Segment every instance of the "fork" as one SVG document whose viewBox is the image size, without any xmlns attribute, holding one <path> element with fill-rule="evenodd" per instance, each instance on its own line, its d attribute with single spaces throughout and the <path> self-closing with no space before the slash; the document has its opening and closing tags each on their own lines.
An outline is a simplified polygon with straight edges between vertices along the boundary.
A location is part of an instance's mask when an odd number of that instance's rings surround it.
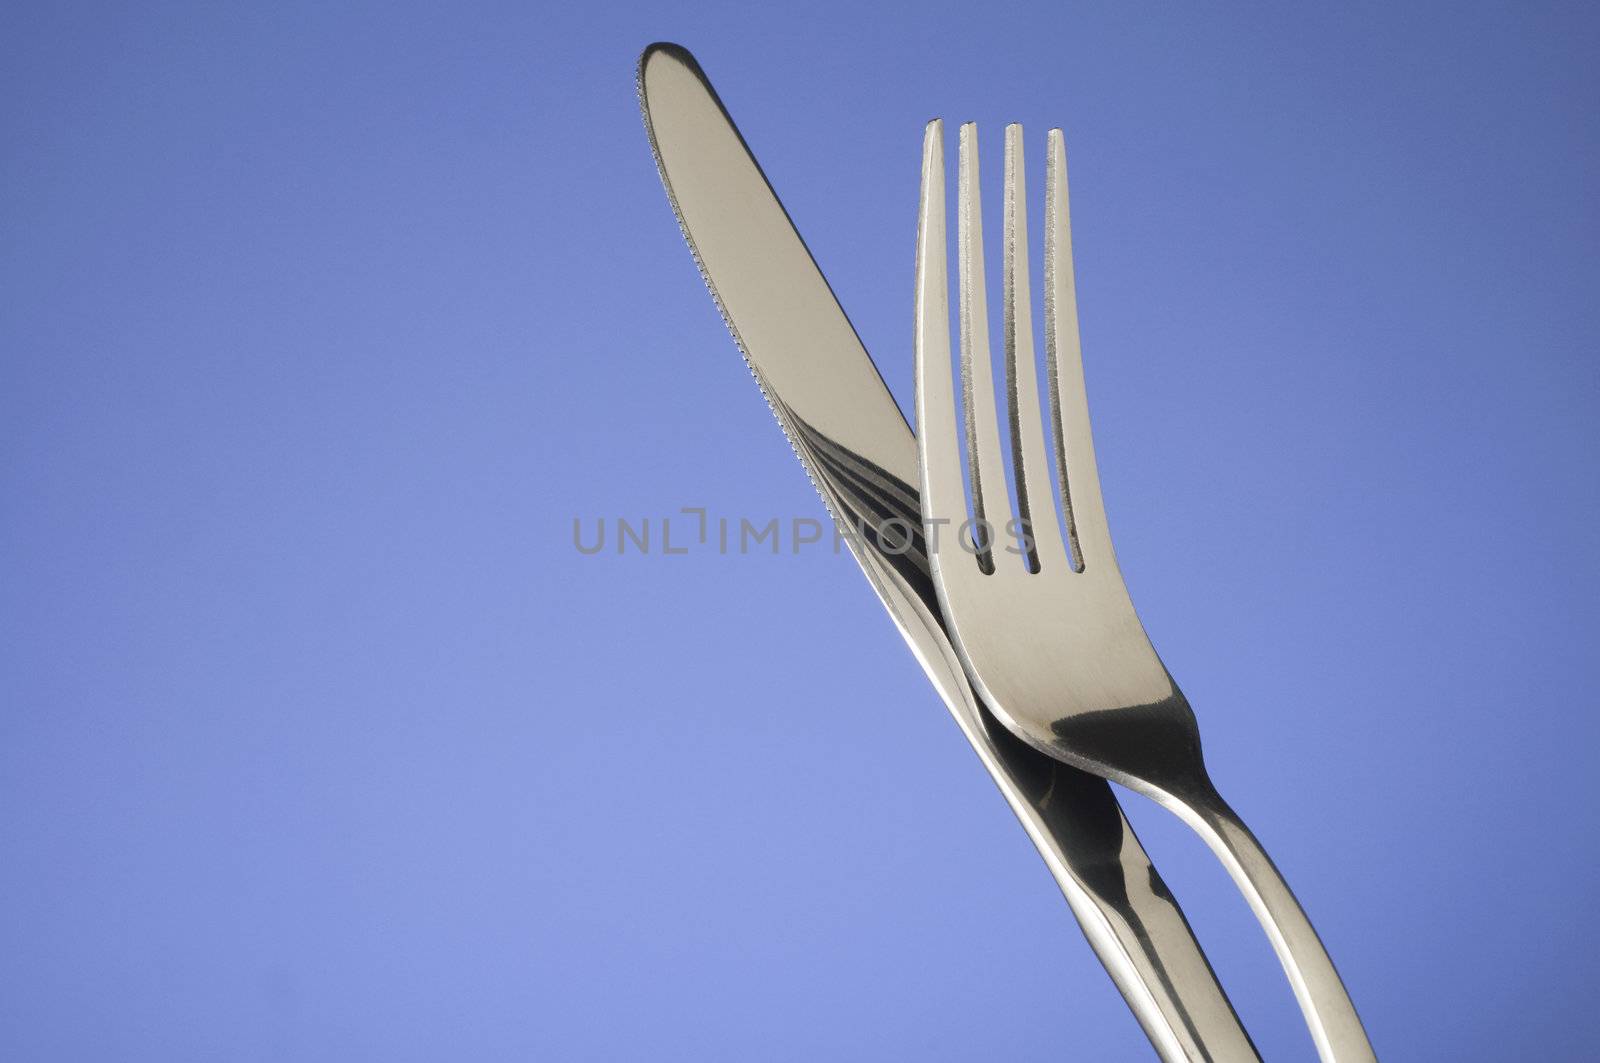
<svg viewBox="0 0 1600 1063">
<path fill-rule="evenodd" d="M 1204 765 L 1195 714 L 1156 653 L 1134 609 L 1116 561 L 1104 512 L 1083 381 L 1071 247 L 1065 147 L 1059 128 L 1048 132 L 1044 242 L 1044 327 L 1055 464 L 1047 462 L 1032 331 L 1021 127 L 1011 124 L 1005 131 L 1003 335 L 1017 514 L 1012 514 L 996 411 L 989 342 L 975 125 L 960 128 L 958 174 L 959 321 L 962 387 L 972 504 L 968 519 L 951 363 L 943 126 L 936 118 L 925 132 L 916 270 L 916 405 L 922 513 L 938 600 L 964 669 L 995 715 L 1017 736 L 1048 755 L 1143 793 L 1176 814 L 1202 837 L 1226 867 L 1262 924 L 1288 976 L 1323 1062 L 1376 1059 L 1355 1008 L 1315 929 L 1260 843 L 1214 788 Z M 1057 523 L 1051 480 L 1060 488 L 1064 521 Z"/>
</svg>

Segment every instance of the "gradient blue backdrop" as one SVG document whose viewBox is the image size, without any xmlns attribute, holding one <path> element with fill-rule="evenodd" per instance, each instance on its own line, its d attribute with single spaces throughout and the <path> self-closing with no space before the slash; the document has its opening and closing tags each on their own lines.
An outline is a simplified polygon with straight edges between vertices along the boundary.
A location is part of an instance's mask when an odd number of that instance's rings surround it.
<svg viewBox="0 0 1600 1063">
<path fill-rule="evenodd" d="M 751 517 L 822 514 L 705 296 L 660 191 L 632 95 L 636 53 L 658 37 L 694 48 L 728 102 L 902 401 L 909 397 L 910 273 L 921 124 L 931 116 L 1068 129 L 1089 381 L 1118 548 L 1148 628 L 1201 714 L 1214 773 L 1264 837 L 1324 932 L 1386 1060 L 1584 1060 L 1596 1044 L 1596 553 L 1598 18 L 1589 5 L 875 5 L 7 4 L 0 14 L 0 1056 L 8 1060 L 1123 1060 L 1149 1052 L 1035 856 L 846 556 L 579 556 L 572 518 L 660 516 L 688 504 Z M 1163 812 L 1129 804 L 1269 1059 L 1311 1059 L 1309 1040 L 1263 936 L 1211 857 Z"/>
</svg>

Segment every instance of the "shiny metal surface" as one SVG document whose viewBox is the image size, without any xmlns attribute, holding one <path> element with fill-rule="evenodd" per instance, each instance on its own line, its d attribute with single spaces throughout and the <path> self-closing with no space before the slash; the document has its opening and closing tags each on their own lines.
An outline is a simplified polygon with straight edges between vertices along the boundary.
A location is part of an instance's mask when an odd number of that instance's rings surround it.
<svg viewBox="0 0 1600 1063">
<path fill-rule="evenodd" d="M 992 390 L 981 232 L 981 199 L 974 125 L 962 126 L 959 139 L 958 220 L 960 354 L 973 519 L 989 522 L 994 534 L 963 539 L 956 532 L 968 519 L 949 332 L 945 175 L 942 122 L 926 127 L 917 255 L 917 410 L 922 514 L 931 538 L 940 527 L 952 530 L 929 553 L 940 607 L 964 667 L 984 701 L 1013 733 L 1041 752 L 1144 793 L 1179 815 L 1209 843 L 1247 897 L 1282 961 L 1322 1059 L 1342 1063 L 1376 1058 L 1354 1007 L 1316 931 L 1262 847 L 1214 788 L 1204 768 L 1195 714 L 1161 662 L 1142 628 L 1120 574 L 1105 517 L 1083 382 L 1071 249 L 1065 148 L 1059 129 L 1048 133 L 1044 278 L 1046 360 L 1058 468 L 1046 463 L 1032 350 L 1021 129 L 1012 125 L 1006 133 L 1005 337 L 1020 516 L 1011 511 Z M 1056 477 L 1065 504 L 1060 522 L 1050 501 Z"/>
<path fill-rule="evenodd" d="M 915 438 L 824 279 L 700 68 L 686 51 L 673 45 L 652 45 L 639 60 L 639 93 L 651 144 L 673 209 L 711 293 L 770 406 L 831 513 L 849 530 L 852 551 L 913 653 L 1046 862 L 1090 942 L 1161 1057 L 1167 1060 L 1252 1060 L 1258 1057 L 1178 907 L 1135 836 L 1107 783 L 1041 754 L 1011 735 L 980 707 L 940 619 L 925 541 L 921 538 Z M 913 541 L 907 550 L 900 530 L 911 529 Z"/>
</svg>

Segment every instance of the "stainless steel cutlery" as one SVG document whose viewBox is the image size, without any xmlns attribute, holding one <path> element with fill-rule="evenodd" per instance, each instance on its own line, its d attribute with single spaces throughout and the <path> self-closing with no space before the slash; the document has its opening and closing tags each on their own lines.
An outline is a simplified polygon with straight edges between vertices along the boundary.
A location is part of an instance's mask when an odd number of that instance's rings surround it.
<svg viewBox="0 0 1600 1063">
<path fill-rule="evenodd" d="M 1044 526 L 1056 519 L 1036 389 L 1027 304 L 1026 229 L 1019 196 L 1008 195 L 1007 348 L 1021 529 L 1039 528 L 1007 553 L 1005 486 L 982 313 L 981 227 L 975 162 L 962 168 L 963 332 L 976 516 L 1003 518 L 968 551 L 957 530 L 968 521 L 957 446 L 945 286 L 942 139 L 938 122 L 926 132 L 917 279 L 918 440 L 914 436 L 817 266 L 701 68 L 683 48 L 658 43 L 639 59 L 638 90 L 652 149 L 675 215 L 713 298 L 766 399 L 883 605 L 1055 877 L 1088 939 L 1160 1056 L 1167 1060 L 1252 1060 L 1258 1057 L 1184 917 L 1125 819 L 1107 777 L 1150 794 L 1180 813 L 1213 844 L 1254 905 L 1290 974 L 1324 1059 L 1372 1058 L 1358 1020 L 1314 932 L 1265 855 L 1205 779 L 1191 713 L 1145 639 L 1116 569 L 1100 506 L 1078 357 L 1060 134 L 1052 134 L 1045 293 L 1058 451 L 1066 457 L 1067 535 Z M 889 527 L 922 529 L 926 519 L 951 521 L 942 543 L 914 531 L 910 547 Z M 1021 168 L 1020 138 L 1008 147 L 1008 176 Z M 999 596 L 1022 586 L 1014 608 Z"/>
<path fill-rule="evenodd" d="M 1357 1013 L 1319 937 L 1263 848 L 1214 788 L 1204 767 L 1195 715 L 1155 652 L 1134 610 L 1115 558 L 1101 495 L 1083 379 L 1070 235 L 1066 156 L 1060 129 L 1048 134 L 1044 239 L 1044 329 L 1055 462 L 1047 461 L 1033 346 L 1022 128 L 1006 129 L 1004 188 L 1004 311 L 1005 363 L 1018 513 L 1012 514 L 994 398 L 986 293 L 976 127 L 962 126 L 959 147 L 959 321 L 968 477 L 972 484 L 971 518 L 963 479 L 949 337 L 945 177 L 942 122 L 933 121 L 925 133 L 916 275 L 917 410 L 922 518 L 926 524 L 959 530 L 930 552 L 931 570 L 947 631 L 983 701 L 1013 733 L 1046 754 L 1145 794 L 1179 815 L 1210 845 L 1251 903 L 1281 960 L 1324 1061 L 1370 1060 L 1374 1057 Z M 1053 498 L 1058 487 L 1065 519 L 1059 522 Z M 979 534 L 960 539 L 963 524 Z"/>
</svg>

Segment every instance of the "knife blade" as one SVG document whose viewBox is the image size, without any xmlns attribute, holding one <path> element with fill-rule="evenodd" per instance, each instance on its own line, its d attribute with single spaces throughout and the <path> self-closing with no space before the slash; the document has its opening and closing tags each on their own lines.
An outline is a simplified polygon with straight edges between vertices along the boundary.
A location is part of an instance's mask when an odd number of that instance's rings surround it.
<svg viewBox="0 0 1600 1063">
<path fill-rule="evenodd" d="M 637 86 L 647 134 L 668 199 L 704 281 L 769 405 L 860 566 L 920 665 L 1046 863 L 1085 935 L 1163 1060 L 1260 1059 L 1183 915 L 1143 849 L 1108 784 L 1031 750 L 994 721 L 971 689 L 940 618 L 921 531 L 915 436 L 762 170 L 697 61 L 681 46 L 659 43 L 646 48 L 638 63 Z"/>
</svg>

